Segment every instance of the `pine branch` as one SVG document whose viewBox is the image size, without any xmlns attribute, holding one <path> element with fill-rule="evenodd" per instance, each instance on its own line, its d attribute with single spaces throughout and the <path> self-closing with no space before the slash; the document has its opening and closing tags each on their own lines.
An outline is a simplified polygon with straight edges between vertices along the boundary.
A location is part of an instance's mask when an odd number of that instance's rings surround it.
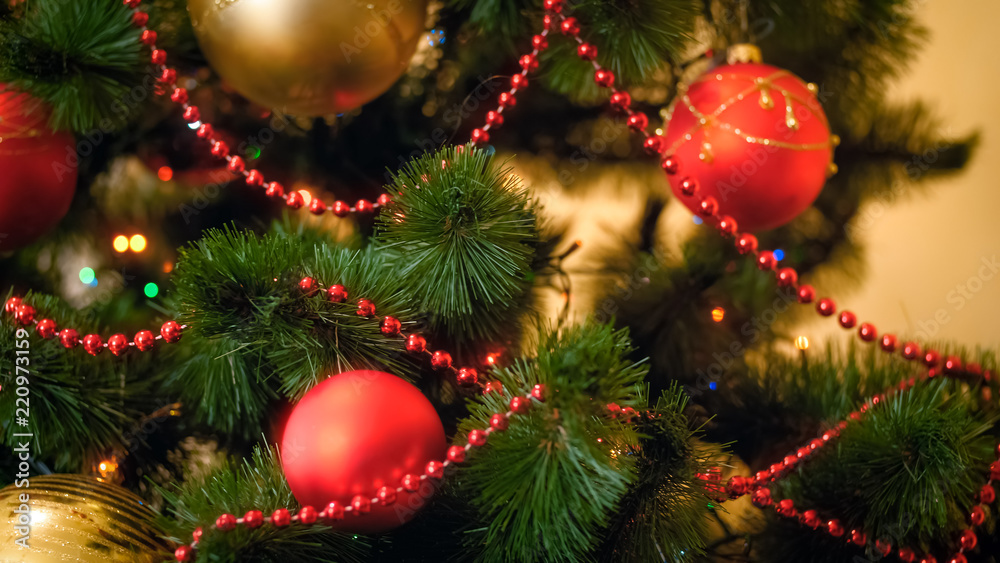
<svg viewBox="0 0 1000 563">
<path fill-rule="evenodd" d="M 466 147 L 445 149 L 416 159 L 392 175 L 391 192 L 399 192 L 388 210 L 380 216 L 378 239 L 395 254 L 393 261 L 408 291 L 435 328 L 444 331 L 452 341 L 464 342 L 501 339 L 523 308 L 533 274 L 531 266 L 539 244 L 538 205 L 507 166 L 497 165 L 493 156 L 479 149 Z"/>
<path fill-rule="evenodd" d="M 176 542 L 188 543 L 195 528 L 201 527 L 205 530 L 198 547 L 198 560 L 233 563 L 247 561 L 262 563 L 284 563 L 290 561 L 340 562 L 363 561 L 369 547 L 367 538 L 336 531 L 325 525 L 295 525 L 282 528 L 266 525 L 252 530 L 243 525 L 224 533 L 209 529 L 216 518 L 225 512 L 241 517 L 249 510 L 260 510 L 267 516 L 280 507 L 293 511 L 299 508 L 283 475 L 279 457 L 275 450 L 256 447 L 251 460 L 233 461 L 208 475 L 188 479 L 176 489 L 159 489 L 169 505 L 169 516 L 161 518 L 161 523 Z"/>
<path fill-rule="evenodd" d="M 632 429 L 608 417 L 605 405 L 613 401 L 623 407 L 641 407 L 643 402 L 636 389 L 647 370 L 626 358 L 630 348 L 626 331 L 613 331 L 609 325 L 589 325 L 542 334 L 535 358 L 521 360 L 495 373 L 504 390 L 503 394 L 492 393 L 469 405 L 472 414 L 459 425 L 459 434 L 485 426 L 493 412 L 503 412 L 512 395 L 527 393 L 535 383 L 543 383 L 549 391 L 545 404 L 534 404 L 530 413 L 520 417 L 507 431 L 491 435 L 489 447 L 473 451 L 459 483 L 479 511 L 484 528 L 470 534 L 469 544 L 480 549 L 479 561 L 573 561 L 581 559 L 600 541 L 600 531 L 636 474 L 634 459 L 613 453 L 611 444 L 636 442 Z"/>
<path fill-rule="evenodd" d="M 125 106 L 123 101 L 134 87 L 141 87 L 143 74 L 147 72 L 148 62 L 139 39 L 139 32 L 132 24 L 130 10 L 117 0 L 29 0 L 25 16 L 0 22 L 0 82 L 13 89 L 27 92 L 53 106 L 50 125 L 53 129 L 71 129 L 78 132 L 86 132 L 99 127 L 106 131 L 124 126 L 129 116 L 121 114 Z M 144 96 L 153 96 L 149 90 Z"/>
</svg>

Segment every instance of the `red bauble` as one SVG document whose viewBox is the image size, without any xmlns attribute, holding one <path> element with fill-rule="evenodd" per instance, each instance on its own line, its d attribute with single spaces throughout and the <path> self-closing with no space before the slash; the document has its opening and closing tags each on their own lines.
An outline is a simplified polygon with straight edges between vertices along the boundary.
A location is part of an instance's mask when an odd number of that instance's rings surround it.
<svg viewBox="0 0 1000 563">
<path fill-rule="evenodd" d="M 0 83 L 0 252 L 19 248 L 35 241 L 54 227 L 68 211 L 76 187 L 78 158 L 73 136 L 67 132 L 53 133 L 48 127 L 49 110 L 43 102 L 26 94 L 3 90 L 7 87 Z"/>
<path fill-rule="evenodd" d="M 356 495 L 372 500 L 382 487 L 400 487 L 406 474 L 422 474 L 430 461 L 444 461 L 447 447 L 443 426 L 432 405 L 417 388 L 397 377 L 383 372 L 359 370 L 333 376 L 310 390 L 295 407 L 288 420 L 282 440 L 281 459 L 285 475 L 295 497 L 303 505 L 324 507 L 333 501 L 349 506 Z M 426 502 L 433 490 L 432 482 L 422 481 L 416 492 L 400 491 L 391 506 L 373 502 L 369 512 L 361 515 L 350 514 L 333 525 L 338 528 L 363 533 L 375 533 L 390 530 L 410 520 Z"/>
<path fill-rule="evenodd" d="M 719 202 L 719 214 L 732 216 L 743 230 L 754 231 L 785 225 L 812 204 L 818 195 L 832 166 L 832 150 L 837 138 L 831 137 L 826 116 L 810 87 L 788 71 L 757 63 L 739 63 L 717 67 L 702 75 L 683 91 L 672 109 L 665 136 L 666 156 L 678 161 L 681 173 L 668 176 L 673 192 L 693 212 L 698 213 L 698 198 L 684 197 L 679 187 L 683 179 L 690 176 L 699 179 L 702 195 L 714 197 Z"/>
</svg>

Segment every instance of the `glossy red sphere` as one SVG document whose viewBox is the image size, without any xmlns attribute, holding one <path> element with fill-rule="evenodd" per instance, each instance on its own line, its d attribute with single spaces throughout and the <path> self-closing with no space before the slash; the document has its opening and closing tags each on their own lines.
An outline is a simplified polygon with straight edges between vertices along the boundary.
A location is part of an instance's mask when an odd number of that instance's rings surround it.
<svg viewBox="0 0 1000 563">
<path fill-rule="evenodd" d="M 327 506 L 332 500 L 348 505 L 357 496 L 370 500 L 382 486 L 399 486 L 407 474 L 423 475 L 428 462 L 444 458 L 447 448 L 443 426 L 432 405 L 418 389 L 398 377 L 377 371 L 359 370 L 333 376 L 311 389 L 295 407 L 288 420 L 282 440 L 282 466 L 292 492 L 302 505 Z M 370 513 L 358 518 L 351 517 L 333 524 L 338 528 L 366 533 L 386 531 L 405 523 L 424 505 L 433 488 L 418 481 L 399 495 L 394 506 L 370 506 Z M 397 512 L 396 507 L 407 508 Z"/>
</svg>

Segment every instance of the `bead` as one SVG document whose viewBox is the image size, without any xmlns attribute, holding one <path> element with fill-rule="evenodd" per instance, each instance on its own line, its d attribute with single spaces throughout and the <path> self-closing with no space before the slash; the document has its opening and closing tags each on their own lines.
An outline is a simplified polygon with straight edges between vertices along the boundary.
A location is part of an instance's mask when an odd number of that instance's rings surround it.
<svg viewBox="0 0 1000 563">
<path fill-rule="evenodd" d="M 582 43 L 578 45 L 577 52 L 578 57 L 584 60 L 589 61 L 594 61 L 597 57 L 598 52 L 596 46 L 588 43 Z"/>
<path fill-rule="evenodd" d="M 355 209 L 357 213 L 362 214 L 369 214 L 374 212 L 374 206 L 370 201 L 363 199 L 359 199 L 355 204 Z"/>
<path fill-rule="evenodd" d="M 979 501 L 983 504 L 990 504 L 994 502 L 996 498 L 996 494 L 994 489 L 991 484 L 986 484 L 979 490 Z"/>
<path fill-rule="evenodd" d="M 502 125 L 504 121 L 503 114 L 492 110 L 486 113 L 486 123 L 490 124 L 491 126 L 498 127 Z M 476 142 L 474 138 L 472 142 Z"/>
<path fill-rule="evenodd" d="M 782 288 L 793 287 L 797 282 L 797 272 L 792 268 L 785 267 L 787 268 L 781 268 L 777 273 L 777 285 Z"/>
<path fill-rule="evenodd" d="M 776 511 L 779 515 L 787 517 L 791 517 L 795 516 L 795 512 L 794 503 L 791 499 L 784 499 L 779 501 L 776 507 Z"/>
<path fill-rule="evenodd" d="M 555 27 L 555 25 L 558 20 L 552 16 L 546 13 L 543 18 L 543 27 L 545 30 L 552 31 Z"/>
<path fill-rule="evenodd" d="M 669 175 L 675 175 L 679 170 L 679 164 L 676 158 L 671 156 L 663 157 L 660 164 L 665 173 Z"/>
<path fill-rule="evenodd" d="M 548 46 L 548 41 L 546 36 L 537 34 L 532 37 L 531 43 L 534 49 L 541 50 L 545 50 Z"/>
<path fill-rule="evenodd" d="M 263 186 L 264 182 L 264 177 L 262 173 L 257 170 L 250 170 L 245 179 L 246 183 L 251 186 L 258 187 Z"/>
<path fill-rule="evenodd" d="M 305 203 L 304 197 L 300 192 L 296 191 L 291 191 L 288 195 L 286 199 L 286 205 L 291 208 L 296 210 L 302 207 Z"/>
<path fill-rule="evenodd" d="M 162 325 L 160 332 L 163 340 L 169 343 L 173 343 L 178 342 L 181 338 L 182 334 L 180 325 L 174 321 L 168 321 Z"/>
<path fill-rule="evenodd" d="M 188 545 L 183 545 L 175 549 L 174 554 L 176 561 L 184 563 L 191 560 L 192 549 Z"/>
<path fill-rule="evenodd" d="M 965 529 L 960 533 L 959 542 L 964 551 L 974 550 L 978 543 L 978 538 L 974 531 L 970 529 Z"/>
<path fill-rule="evenodd" d="M 768 470 L 763 470 L 757 472 L 754 477 L 755 481 L 759 483 L 762 483 L 770 480 L 772 475 Z"/>
<path fill-rule="evenodd" d="M 982 525 L 985 520 L 985 511 L 981 505 L 975 505 L 971 510 L 968 518 L 971 525 L 976 526 Z"/>
<path fill-rule="evenodd" d="M 609 97 L 609 103 L 614 110 L 623 113 L 628 111 L 631 104 L 631 96 L 626 92 L 616 91 Z"/>
<path fill-rule="evenodd" d="M 509 406 L 511 411 L 518 414 L 523 414 L 527 413 L 530 409 L 530 400 L 526 398 L 519 396 L 514 396 L 510 401 Z"/>
<path fill-rule="evenodd" d="M 538 68 L 538 57 L 532 54 L 527 54 L 520 57 L 519 62 L 520 67 L 524 70 L 531 72 Z"/>
<path fill-rule="evenodd" d="M 231 172 L 235 174 L 241 174 L 246 169 L 245 162 L 240 156 L 232 156 L 229 160 L 227 165 L 227 169 Z"/>
<path fill-rule="evenodd" d="M 182 114 L 184 120 L 190 123 L 194 123 L 200 121 L 201 116 L 199 111 L 196 106 L 188 106 Z"/>
<path fill-rule="evenodd" d="M 829 316 L 833 315 L 836 311 L 836 307 L 834 301 L 828 298 L 823 298 L 818 302 L 817 306 L 817 310 L 821 316 Z"/>
<path fill-rule="evenodd" d="M 759 488 L 752 493 L 752 503 L 759 508 L 763 508 L 771 505 L 772 502 L 770 490 L 766 488 Z"/>
<path fill-rule="evenodd" d="M 137 8 L 140 4 L 140 0 L 123 0 L 123 5 L 129 8 L 133 9 Z"/>
<path fill-rule="evenodd" d="M 250 510 L 244 515 L 243 519 L 244 523 L 248 528 L 253 529 L 261 526 L 264 521 L 262 512 L 258 510 Z"/>
<path fill-rule="evenodd" d="M 36 311 L 33 306 L 23 303 L 17 306 L 15 313 L 15 317 L 16 321 L 25 326 L 31 325 L 35 317 Z"/>
<path fill-rule="evenodd" d="M 312 524 L 316 522 L 318 518 L 317 510 L 311 506 L 305 506 L 300 509 L 299 514 L 299 521 L 304 524 Z M 394 489 L 392 493 L 395 493 Z"/>
<path fill-rule="evenodd" d="M 343 506 L 340 502 L 334 501 L 329 503 L 323 513 L 323 517 L 328 520 L 343 520 L 345 511 Z"/>
<path fill-rule="evenodd" d="M 597 69 L 594 74 L 594 80 L 596 84 L 602 87 L 609 88 L 613 87 L 615 80 L 614 73 L 605 69 Z"/>
<path fill-rule="evenodd" d="M 179 104 L 185 104 L 189 101 L 189 97 L 187 89 L 182 88 L 175 88 L 171 94 L 170 98 L 172 102 Z"/>
<path fill-rule="evenodd" d="M 339 200 L 333 202 L 332 211 L 336 216 L 340 217 L 344 217 L 348 215 L 350 211 L 350 206 L 346 202 Z"/>
<path fill-rule="evenodd" d="M 159 81 L 167 85 L 172 85 L 176 83 L 177 78 L 177 74 L 175 69 L 167 68 L 162 71 L 159 77 Z"/>
<path fill-rule="evenodd" d="M 937 560 L 933 555 L 927 554 L 920 559 L 920 563 L 937 563 Z"/>
<path fill-rule="evenodd" d="M 949 356 L 945 361 L 943 365 L 943 370 L 946 375 L 953 375 L 958 373 L 962 371 L 963 367 L 960 359 L 954 356 Z"/>
<path fill-rule="evenodd" d="M 489 141 L 489 133 L 481 128 L 475 128 L 472 132 L 470 138 L 472 143 L 478 145 L 487 144 Z"/>
<path fill-rule="evenodd" d="M 694 195 L 698 191 L 700 187 L 697 179 L 687 177 L 682 180 L 680 184 L 680 190 L 682 194 L 689 197 Z"/>
<path fill-rule="evenodd" d="M 108 338 L 108 349 L 116 356 L 121 356 L 129 350 L 129 343 L 127 337 L 123 334 L 115 334 Z"/>
<path fill-rule="evenodd" d="M 199 543 L 201 539 L 203 534 L 203 530 L 200 526 L 195 528 L 195 529 L 192 533 L 192 538 L 194 542 L 195 543 Z"/>
<path fill-rule="evenodd" d="M 380 330 L 384 336 L 396 336 L 400 334 L 401 328 L 401 322 L 394 317 L 388 316 L 383 318 L 380 324 Z"/>
<path fill-rule="evenodd" d="M 426 339 L 417 334 L 412 334 L 407 336 L 406 347 L 406 351 L 413 353 L 421 353 L 426 351 Z"/>
<path fill-rule="evenodd" d="M 533 386 L 531 393 L 532 397 L 539 401 L 544 402 L 545 398 L 546 390 L 543 384 L 537 384 Z"/>
<path fill-rule="evenodd" d="M 75 329 L 67 328 L 60 331 L 58 335 L 60 341 L 63 347 L 68 349 L 73 348 L 80 344 L 80 340 L 78 336 L 78 333 Z"/>
<path fill-rule="evenodd" d="M 362 298 L 358 300 L 358 308 L 356 312 L 358 316 L 371 317 L 375 315 L 376 311 L 376 307 L 374 303 L 370 300 Z"/>
<path fill-rule="evenodd" d="M 456 378 L 457 383 L 461 386 L 466 387 L 471 387 L 477 384 L 478 380 L 478 372 L 473 368 L 464 367 L 459 369 Z"/>
<path fill-rule="evenodd" d="M 132 14 L 132 21 L 133 25 L 139 28 L 143 28 L 147 25 L 149 20 L 149 16 L 146 12 L 137 11 Z"/>
<path fill-rule="evenodd" d="M 298 283 L 298 287 L 305 295 L 310 296 L 315 295 L 318 290 L 318 285 L 315 279 L 311 277 L 307 276 L 301 279 Z"/>
<path fill-rule="evenodd" d="M 736 499 L 746 494 L 750 490 L 750 485 L 747 478 L 740 476 L 732 476 L 726 484 L 726 491 L 731 499 Z"/>
<path fill-rule="evenodd" d="M 832 519 L 827 522 L 827 530 L 830 535 L 834 537 L 841 537 L 844 533 L 844 529 L 841 523 L 836 519 Z"/>
<path fill-rule="evenodd" d="M 427 476 L 437 479 L 443 478 L 444 473 L 444 467 L 442 463 L 438 461 L 431 461 L 426 464 L 425 472 Z"/>
<path fill-rule="evenodd" d="M 783 460 L 783 465 L 788 469 L 794 469 L 794 466 L 798 463 L 798 458 L 793 455 L 787 455 Z"/>
<path fill-rule="evenodd" d="M 395 503 L 397 496 L 397 490 L 393 487 L 383 486 L 377 491 L 376 496 L 379 500 L 380 504 L 387 506 Z"/>
<path fill-rule="evenodd" d="M 774 258 L 773 252 L 764 250 L 757 255 L 756 262 L 758 269 L 765 271 L 770 271 L 774 269 L 778 261 Z"/>
<path fill-rule="evenodd" d="M 870 342 L 874 341 L 877 337 L 877 331 L 873 324 L 867 323 L 862 323 L 858 331 L 859 336 L 862 340 L 866 342 Z"/>
<path fill-rule="evenodd" d="M 561 22 L 560 26 L 560 30 L 564 35 L 571 36 L 577 36 L 580 32 L 580 25 L 575 17 L 567 17 Z"/>
<path fill-rule="evenodd" d="M 894 334 L 886 334 L 882 336 L 880 342 L 880 346 L 883 351 L 890 353 L 894 352 L 896 348 L 897 340 Z"/>
<path fill-rule="evenodd" d="M 511 107 L 516 106 L 517 101 L 516 97 L 513 93 L 509 92 L 502 92 L 498 97 L 498 105 L 501 107 Z"/>
<path fill-rule="evenodd" d="M 229 531 L 235 528 L 236 524 L 236 517 L 231 514 L 226 513 L 219 516 L 216 521 L 216 528 L 222 531 Z"/>
<path fill-rule="evenodd" d="M 703 199 L 699 202 L 698 213 L 703 217 L 712 217 L 718 212 L 718 202 L 714 197 L 708 196 Z"/>
<path fill-rule="evenodd" d="M 564 4 L 564 0 L 543 0 L 543 10 L 556 13 L 561 13 Z"/>
<path fill-rule="evenodd" d="M 643 146 L 646 153 L 652 155 L 656 155 L 662 153 L 665 149 L 665 138 L 659 135 L 652 135 L 643 140 Z"/>
<path fill-rule="evenodd" d="M 466 451 L 464 447 L 460 446 L 451 446 L 448 450 L 447 454 L 447 458 L 450 462 L 455 463 L 461 463 L 465 461 L 466 455 Z"/>
<path fill-rule="evenodd" d="M 899 550 L 898 555 L 901 560 L 907 563 L 912 563 L 916 560 L 916 556 L 914 552 L 911 548 L 905 547 Z"/>
<path fill-rule="evenodd" d="M 813 287 L 809 285 L 801 285 L 798 289 L 797 294 L 797 298 L 799 303 L 804 304 L 809 304 L 814 300 L 815 296 L 815 291 Z"/>
<path fill-rule="evenodd" d="M 527 87 L 529 82 L 527 78 L 524 74 L 519 74 L 512 75 L 511 80 L 511 87 L 514 89 L 522 89 Z"/>
<path fill-rule="evenodd" d="M 143 351 L 148 351 L 154 348 L 155 338 L 152 332 L 148 330 L 142 330 L 137 332 L 133 340 L 138 350 Z"/>
<path fill-rule="evenodd" d="M 802 521 L 805 525 L 815 529 L 821 525 L 821 521 L 816 510 L 809 509 L 803 512 L 802 515 Z"/>
<path fill-rule="evenodd" d="M 413 492 L 417 491 L 420 487 L 420 483 L 421 481 L 418 475 L 410 474 L 406 474 L 402 479 L 402 486 L 406 491 Z"/>
<path fill-rule="evenodd" d="M 923 363 L 928 367 L 933 367 L 937 365 L 940 361 L 940 355 L 937 351 L 933 350 L 927 350 L 924 354 L 923 359 Z"/>
<path fill-rule="evenodd" d="M 758 246 L 757 238 L 754 235 L 745 233 L 745 234 L 740 235 L 736 242 L 736 247 L 739 253 L 744 255 L 752 253 L 756 251 Z"/>
<path fill-rule="evenodd" d="M 862 548 L 867 542 L 867 535 L 863 532 L 859 530 L 852 529 L 850 533 L 850 541 L 856 545 Z"/>
<path fill-rule="evenodd" d="M 140 38 L 142 43 L 147 46 L 151 46 L 155 45 L 158 37 L 157 32 L 152 30 L 147 29 L 142 31 Z"/>
<path fill-rule="evenodd" d="M 902 352 L 903 357 L 908 360 L 912 360 L 916 359 L 920 356 L 921 352 L 920 347 L 916 343 L 908 342 L 904 344 Z"/>
<path fill-rule="evenodd" d="M 439 350 L 432 353 L 431 364 L 433 368 L 441 370 L 450 368 L 452 365 L 452 356 L 447 352 Z"/>
<path fill-rule="evenodd" d="M 855 314 L 849 311 L 843 311 L 839 316 L 838 321 L 841 326 L 846 329 L 850 329 L 855 326 L 857 322 L 857 318 Z"/>
<path fill-rule="evenodd" d="M 215 135 L 214 129 L 211 124 L 202 124 L 197 130 L 195 135 L 202 139 L 209 140 Z"/>
<path fill-rule="evenodd" d="M 279 508 L 272 513 L 271 518 L 271 523 L 278 527 L 283 527 L 288 526 L 291 522 L 291 516 L 288 510 L 284 508 Z"/>
<path fill-rule="evenodd" d="M 36 331 L 42 338 L 47 339 L 54 337 L 57 332 L 57 325 L 52 319 L 41 319 L 36 326 Z"/>
<path fill-rule="evenodd" d="M 502 431 L 506 430 L 509 426 L 509 419 L 505 414 L 497 413 L 491 416 L 490 422 L 490 426 L 496 431 Z"/>
<path fill-rule="evenodd" d="M 14 296 L 8 299 L 5 303 L 4 311 L 9 314 L 14 314 L 16 311 L 18 306 L 22 304 L 22 298 Z"/>
<path fill-rule="evenodd" d="M 83 339 L 83 348 L 90 354 L 96 356 L 103 351 L 103 343 L 101 337 L 96 334 L 88 334 Z"/>
<path fill-rule="evenodd" d="M 265 193 L 268 197 L 275 198 L 280 198 L 284 196 L 284 190 L 283 185 L 278 182 L 273 181 L 268 183 Z"/>
<path fill-rule="evenodd" d="M 167 59 L 167 55 L 165 51 L 160 49 L 154 49 L 151 53 L 150 58 L 151 62 L 155 65 L 164 65 Z"/>
<path fill-rule="evenodd" d="M 473 430 L 468 433 L 468 442 L 474 446 L 480 447 L 485 445 L 487 441 L 488 435 L 483 431 L 476 429 Z"/>
<path fill-rule="evenodd" d="M 876 550 L 884 557 L 888 557 L 892 551 L 891 543 L 888 540 L 878 539 L 875 542 Z"/>
<path fill-rule="evenodd" d="M 635 112 L 630 114 L 626 121 L 629 128 L 641 132 L 647 128 L 648 124 L 648 118 L 643 112 Z"/>
<path fill-rule="evenodd" d="M 949 561 L 949 563 L 968 563 L 968 559 L 962 553 L 958 553 L 953 556 Z"/>
<path fill-rule="evenodd" d="M 316 197 L 312 197 L 314 198 L 310 201 L 309 208 L 310 213 L 319 216 L 326 212 L 327 208 L 326 204 L 320 199 Z"/>
</svg>

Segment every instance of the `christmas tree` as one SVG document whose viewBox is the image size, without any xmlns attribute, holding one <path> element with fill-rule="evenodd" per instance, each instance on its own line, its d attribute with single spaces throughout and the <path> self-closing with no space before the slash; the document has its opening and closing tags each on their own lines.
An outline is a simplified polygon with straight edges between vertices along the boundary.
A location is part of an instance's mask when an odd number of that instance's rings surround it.
<svg viewBox="0 0 1000 563">
<path fill-rule="evenodd" d="M 971 342 L 935 342 L 902 327 L 875 326 L 840 298 L 840 289 L 865 260 L 856 230 L 871 202 L 918 192 L 932 179 L 962 171 L 979 140 L 974 132 L 953 136 L 926 103 L 896 103 L 886 94 L 927 38 L 910 1 L 473 0 L 261 1 L 22 0 L 0 3 L 0 343 L 1 561 L 876 561 L 993 561 L 998 548 L 993 480 L 1000 479 L 994 352 Z M 845 330 L 825 344 L 795 333 L 796 322 L 818 315 Z M 606 202 L 617 196 L 632 204 L 626 217 Z M 573 223 L 600 222 L 575 241 Z"/>
</svg>

